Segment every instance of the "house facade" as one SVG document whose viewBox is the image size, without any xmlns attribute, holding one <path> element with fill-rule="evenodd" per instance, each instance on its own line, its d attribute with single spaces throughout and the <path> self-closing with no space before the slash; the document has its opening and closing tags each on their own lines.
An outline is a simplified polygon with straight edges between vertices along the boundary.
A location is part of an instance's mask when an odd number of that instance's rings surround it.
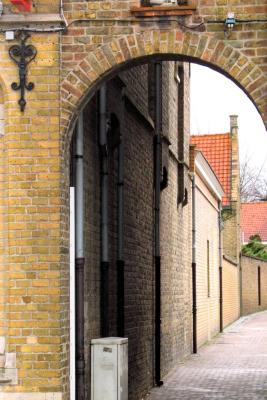
<svg viewBox="0 0 267 400">
<path fill-rule="evenodd" d="M 220 306 L 220 300 L 222 296 L 220 283 L 222 263 L 222 251 L 221 218 L 220 214 L 223 190 L 221 185 L 206 159 L 196 146 L 190 145 L 191 157 L 192 193 L 192 266 L 195 270 L 195 297 L 195 304 L 193 304 L 193 313 L 196 312 L 196 328 L 193 324 L 193 329 L 196 329 L 195 340 L 195 351 L 200 346 L 208 341 L 221 330 L 220 324 L 222 308 Z"/>
<path fill-rule="evenodd" d="M 191 143 L 195 145 L 201 150 L 220 181 L 224 191 L 221 204 L 222 226 L 222 252 L 223 256 L 222 263 L 222 299 L 223 307 L 222 326 L 226 326 L 235 320 L 240 316 L 240 302 L 241 284 L 240 261 L 240 252 L 241 248 L 240 239 L 240 204 L 239 181 L 238 141 L 238 135 L 237 116 L 230 116 L 230 132 L 225 134 L 195 135 L 191 136 Z"/>
<path fill-rule="evenodd" d="M 237 116 L 230 116 L 230 132 L 223 134 L 197 135 L 191 136 L 191 143 L 196 144 L 206 157 L 221 183 L 224 190 L 224 196 L 222 202 L 222 214 L 224 227 L 223 232 L 223 243 L 224 255 L 231 258 L 234 262 L 238 262 L 240 253 L 240 202 L 239 179 L 238 137 L 238 133 Z"/>
</svg>

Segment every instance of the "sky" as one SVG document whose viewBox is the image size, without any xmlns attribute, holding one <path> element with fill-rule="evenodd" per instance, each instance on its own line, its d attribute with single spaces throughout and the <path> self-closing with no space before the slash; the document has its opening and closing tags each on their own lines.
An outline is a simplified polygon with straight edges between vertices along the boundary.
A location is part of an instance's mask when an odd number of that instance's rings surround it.
<svg viewBox="0 0 267 400">
<path fill-rule="evenodd" d="M 244 92 L 233 82 L 229 79 L 207 67 L 205 67 L 195 64 L 191 64 L 191 134 L 223 133 L 229 132 L 230 122 L 229 115 L 238 115 L 239 135 L 239 142 L 240 162 L 248 159 L 252 168 L 261 168 L 263 165 L 263 173 L 267 175 L 267 132 L 262 121 L 261 117 L 254 105 Z"/>
</svg>

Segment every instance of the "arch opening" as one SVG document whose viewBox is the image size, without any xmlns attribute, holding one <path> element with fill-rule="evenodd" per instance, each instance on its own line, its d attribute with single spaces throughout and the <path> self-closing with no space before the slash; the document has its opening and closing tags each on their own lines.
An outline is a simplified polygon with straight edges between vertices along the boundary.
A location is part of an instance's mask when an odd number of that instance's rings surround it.
<svg viewBox="0 0 267 400">
<path fill-rule="evenodd" d="M 130 398 L 137 398 L 144 395 L 155 382 L 155 309 L 155 271 L 153 266 L 154 222 L 155 139 L 156 119 L 160 114 L 156 111 L 156 85 L 153 81 L 153 64 L 143 64 L 126 69 L 121 67 L 120 72 L 104 80 L 107 91 L 106 112 L 100 113 L 99 92 L 95 92 L 83 108 L 85 148 L 84 158 L 87 178 L 85 182 L 85 229 L 86 235 L 85 272 L 86 292 L 85 309 L 88 314 L 85 321 L 86 343 L 93 337 L 99 337 L 101 329 L 101 293 L 100 242 L 101 216 L 97 210 L 101 210 L 101 168 L 103 154 L 107 159 L 109 186 L 108 195 L 109 235 L 109 285 L 104 285 L 109 291 L 109 313 L 109 324 L 108 333 L 113 336 L 117 336 L 117 301 L 118 275 L 116 258 L 117 234 L 117 212 L 116 205 L 118 201 L 117 185 L 118 173 L 118 127 L 125 147 L 124 170 L 125 206 L 124 213 L 124 252 L 123 265 L 125 276 L 125 326 L 123 330 L 129 339 L 130 369 Z M 189 64 L 172 61 L 163 61 L 163 72 L 160 101 L 161 156 L 161 206 L 161 249 L 162 281 L 161 290 L 163 313 L 161 320 L 162 348 L 160 352 L 161 362 L 161 377 L 173 367 L 178 356 L 183 357 L 191 351 L 192 343 L 190 278 L 191 274 L 190 250 L 192 190 L 190 174 L 189 131 Z M 199 316 L 198 347 L 220 330 L 219 302 L 219 246 L 218 223 L 220 188 L 210 192 L 209 185 L 201 180 L 197 182 L 204 194 L 201 198 L 201 208 L 207 207 L 213 222 L 209 224 L 202 219 L 200 224 L 205 227 L 204 237 L 209 245 L 209 255 L 201 254 L 204 285 L 207 273 L 202 258 L 209 260 L 208 296 L 203 295 Z M 108 138 L 104 147 L 100 145 L 98 134 L 101 119 L 105 114 Z M 140 369 L 140 386 L 136 382 L 136 364 Z M 85 377 L 90 376 L 90 364 L 85 362 Z M 179 300 L 172 298 L 181 289 L 183 294 Z M 90 351 L 88 347 L 85 351 L 85 360 L 90 360 Z M 201 313 L 209 319 L 207 324 L 199 317 Z M 178 271 L 187 279 L 180 281 Z M 91 384 L 87 379 L 85 386 L 88 391 Z M 212 231 L 216 232 L 214 238 L 210 236 Z"/>
</svg>

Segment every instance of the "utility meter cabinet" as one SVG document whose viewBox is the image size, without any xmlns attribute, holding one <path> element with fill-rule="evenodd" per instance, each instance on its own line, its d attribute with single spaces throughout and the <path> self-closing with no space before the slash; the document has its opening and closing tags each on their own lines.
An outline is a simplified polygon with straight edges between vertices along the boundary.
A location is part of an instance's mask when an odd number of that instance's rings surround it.
<svg viewBox="0 0 267 400">
<path fill-rule="evenodd" d="M 108 338 L 93 339 L 91 342 L 91 400 L 128 400 L 128 338 L 106 337 Z"/>
</svg>

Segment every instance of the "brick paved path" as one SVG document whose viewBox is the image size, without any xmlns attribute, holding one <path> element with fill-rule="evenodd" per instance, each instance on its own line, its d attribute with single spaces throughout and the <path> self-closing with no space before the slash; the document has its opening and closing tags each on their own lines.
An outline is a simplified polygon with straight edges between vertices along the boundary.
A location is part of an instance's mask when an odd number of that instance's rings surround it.
<svg viewBox="0 0 267 400">
<path fill-rule="evenodd" d="M 210 344 L 200 349 L 198 355 L 192 355 L 183 363 L 179 364 L 176 370 L 166 378 L 162 387 L 153 389 L 147 400 L 211 400 L 215 399 L 234 400 L 267 400 L 267 311 L 247 317 L 241 319 L 226 330 L 224 334 L 218 337 Z"/>
</svg>

